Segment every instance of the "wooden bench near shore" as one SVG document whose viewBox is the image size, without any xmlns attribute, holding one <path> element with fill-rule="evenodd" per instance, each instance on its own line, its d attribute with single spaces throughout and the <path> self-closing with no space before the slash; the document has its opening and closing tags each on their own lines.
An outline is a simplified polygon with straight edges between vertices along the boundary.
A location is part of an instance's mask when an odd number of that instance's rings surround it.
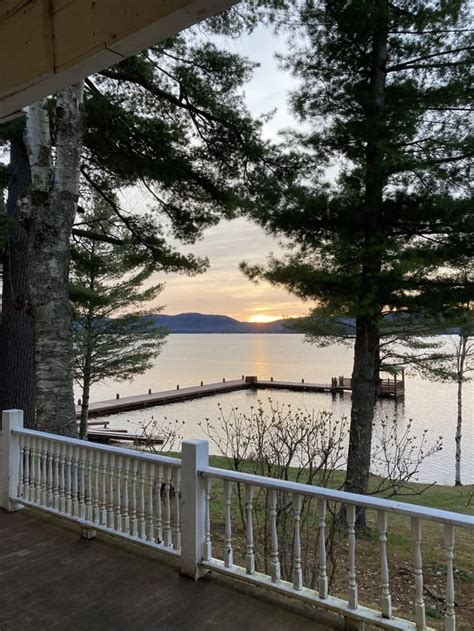
<svg viewBox="0 0 474 631">
<path fill-rule="evenodd" d="M 89 407 L 89 416 L 94 417 L 151 407 L 171 404 L 199 398 L 248 389 L 277 389 L 304 392 L 321 392 L 339 394 L 350 391 L 352 387 L 351 380 L 343 377 L 333 378 L 329 384 L 320 384 L 307 382 L 303 379 L 299 382 L 264 380 L 259 379 L 255 376 L 242 376 L 241 379 L 208 384 L 182 388 L 178 385 L 176 389 L 159 392 L 153 392 L 149 390 L 148 394 L 128 396 L 121 398 L 117 393 L 117 398 L 91 403 Z M 397 399 L 404 396 L 404 379 L 400 380 L 392 379 L 380 380 L 379 397 Z M 80 416 L 80 404 L 76 408 L 76 414 Z"/>
</svg>

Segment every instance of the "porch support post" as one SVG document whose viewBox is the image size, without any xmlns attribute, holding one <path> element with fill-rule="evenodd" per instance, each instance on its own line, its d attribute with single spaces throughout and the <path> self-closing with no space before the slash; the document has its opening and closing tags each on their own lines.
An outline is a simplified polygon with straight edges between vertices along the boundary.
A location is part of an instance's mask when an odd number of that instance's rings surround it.
<svg viewBox="0 0 474 631">
<path fill-rule="evenodd" d="M 0 507 L 8 511 L 15 511 L 24 507 L 22 505 L 11 501 L 11 498 L 17 496 L 18 491 L 20 464 L 20 458 L 19 439 L 18 435 L 13 434 L 12 430 L 23 428 L 23 410 L 7 410 L 2 412 L 1 456 L 0 457 Z"/>
<path fill-rule="evenodd" d="M 181 491 L 181 524 L 182 530 L 181 553 L 181 569 L 182 573 L 196 580 L 205 574 L 200 564 L 203 558 L 203 549 L 205 538 L 205 480 L 198 473 L 200 469 L 204 469 L 209 466 L 208 447 L 208 442 L 204 440 L 190 440 L 182 442 L 182 468 Z"/>
</svg>

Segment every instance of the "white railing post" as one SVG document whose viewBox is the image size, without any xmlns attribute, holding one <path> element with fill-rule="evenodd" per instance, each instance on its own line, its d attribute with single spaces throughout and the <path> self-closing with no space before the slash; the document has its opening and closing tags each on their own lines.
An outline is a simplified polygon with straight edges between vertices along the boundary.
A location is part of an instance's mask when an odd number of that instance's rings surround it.
<svg viewBox="0 0 474 631">
<path fill-rule="evenodd" d="M 22 505 L 11 501 L 11 498 L 17 496 L 19 482 L 20 462 L 20 452 L 19 437 L 11 432 L 12 430 L 23 428 L 23 410 L 7 410 L 2 412 L 2 445 L 0 469 L 1 483 L 0 507 L 8 511 L 14 511 L 23 508 Z"/>
<path fill-rule="evenodd" d="M 205 541 L 205 522 L 206 500 L 205 493 L 206 489 L 205 480 L 198 475 L 198 470 L 209 467 L 208 448 L 207 440 L 189 440 L 182 443 L 181 488 L 181 569 L 182 573 L 197 580 L 204 574 L 200 564 L 203 558 L 203 545 Z"/>
</svg>

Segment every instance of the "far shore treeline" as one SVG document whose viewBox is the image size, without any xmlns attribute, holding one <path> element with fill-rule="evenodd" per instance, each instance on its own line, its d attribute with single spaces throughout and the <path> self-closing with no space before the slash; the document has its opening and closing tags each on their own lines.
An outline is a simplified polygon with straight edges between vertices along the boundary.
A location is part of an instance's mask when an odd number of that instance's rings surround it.
<svg viewBox="0 0 474 631">
<path fill-rule="evenodd" d="M 234 318 L 224 315 L 189 312 L 174 315 L 160 314 L 144 316 L 147 320 L 151 320 L 155 326 L 166 330 L 171 334 L 264 334 L 300 334 L 301 331 L 298 326 L 305 318 L 282 318 L 271 322 L 261 323 L 240 321 Z M 354 319 L 346 318 L 343 323 L 347 330 L 347 338 L 353 336 Z M 453 329 L 437 331 L 437 334 L 453 334 Z M 389 316 L 392 322 L 398 318 L 394 313 Z M 337 324 L 341 325 L 340 317 Z M 327 318 L 329 325 L 331 319 Z"/>
</svg>

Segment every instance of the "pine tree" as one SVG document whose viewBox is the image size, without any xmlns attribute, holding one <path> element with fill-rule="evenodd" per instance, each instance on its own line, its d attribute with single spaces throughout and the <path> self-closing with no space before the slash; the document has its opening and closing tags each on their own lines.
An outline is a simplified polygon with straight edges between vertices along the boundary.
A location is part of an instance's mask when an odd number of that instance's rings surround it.
<svg viewBox="0 0 474 631">
<path fill-rule="evenodd" d="M 182 243 L 193 243 L 205 228 L 215 224 L 223 217 L 230 217 L 262 199 L 271 187 L 266 181 L 276 179 L 289 168 L 279 161 L 275 151 L 260 139 L 260 122 L 252 119 L 245 107 L 240 90 L 252 73 L 252 65 L 239 57 L 222 51 L 192 35 L 177 37 L 86 81 L 84 142 L 81 160 L 81 198 L 78 206 L 84 205 L 92 192 L 100 195 L 127 229 L 138 255 L 145 255 L 156 270 L 194 274 L 206 270 L 208 261 L 189 255 L 183 255 L 169 243 L 169 236 Z M 133 185 L 142 187 L 155 201 L 148 213 L 142 207 L 133 213 L 118 204 L 114 192 Z M 68 386 L 68 419 L 64 418 L 64 411 L 41 413 L 51 431 L 63 423 L 74 431 L 72 388 Z M 56 98 L 51 98 L 48 105 L 52 142 L 48 150 L 52 162 L 58 132 Z M 0 363 L 8 370 L 14 337 L 10 335 L 0 357 Z M 84 226 L 79 218 L 71 232 L 97 239 L 95 232 Z M 14 356 L 24 373 L 31 358 L 21 352 Z M 61 375 L 70 374 L 67 359 L 59 365 Z M 9 295 L 4 294 L 4 311 L 9 309 Z M 30 204 L 30 216 L 35 224 L 37 217 Z M 62 236 L 61 248 L 66 247 L 69 237 Z M 36 394 L 41 398 L 46 391 L 41 386 Z M 40 271 L 31 256 L 32 270 Z M 67 269 L 67 255 L 60 266 Z M 42 287 L 37 277 L 32 286 Z M 101 233 L 100 240 L 105 241 L 109 235 Z M 35 298 L 32 294 L 28 299 L 28 307 Z M 26 267 L 19 259 L 15 265 Z M 60 303 L 65 307 L 63 291 Z M 46 231 L 56 229 L 52 224 Z"/>
<path fill-rule="evenodd" d="M 155 325 L 153 319 L 145 317 L 148 312 L 143 308 L 161 292 L 162 285 L 154 285 L 143 288 L 154 270 L 130 252 L 130 242 L 124 226 L 119 224 L 108 205 L 98 199 L 93 210 L 83 215 L 83 221 L 97 234 L 109 234 L 109 243 L 85 237 L 74 237 L 71 250 L 72 260 L 70 282 L 70 294 L 73 301 L 73 328 L 74 376 L 82 391 L 81 404 L 80 436 L 86 438 L 91 386 L 103 380 L 125 381 L 150 369 L 161 349 L 166 333 Z M 111 231 L 115 239 L 110 238 Z"/>
<path fill-rule="evenodd" d="M 472 300 L 473 284 L 461 282 L 450 270 L 460 256 L 473 256 L 473 214 L 468 189 L 470 162 L 474 153 L 472 133 L 469 125 L 472 55 L 466 1 L 368 0 L 292 2 L 292 19 L 286 20 L 293 32 L 293 47 L 284 64 L 300 79 L 300 87 L 292 96 L 293 112 L 305 126 L 292 136 L 293 148 L 298 142 L 307 166 L 282 198 L 262 212 L 258 207 L 252 215 L 270 232 L 288 239 L 293 248 L 285 259 L 271 259 L 265 268 L 242 265 L 248 275 L 282 285 L 301 297 L 316 301 L 316 315 L 355 319 L 355 334 L 350 442 L 345 490 L 364 494 L 368 485 L 372 428 L 380 362 L 380 325 L 387 312 L 415 313 L 425 310 L 439 312 L 450 304 Z M 327 168 L 338 167 L 340 175 L 332 182 Z"/>
<path fill-rule="evenodd" d="M 152 199 L 151 212 L 130 215 L 115 204 L 111 204 L 118 217 L 126 224 L 138 244 L 147 249 L 164 264 L 186 272 L 203 271 L 208 263 L 191 258 L 172 261 L 163 234 L 166 229 L 179 242 L 192 243 L 202 235 L 203 230 L 224 218 L 230 218 L 254 205 L 262 205 L 277 182 L 294 169 L 294 165 L 276 152 L 275 148 L 261 139 L 262 121 L 252 118 L 245 105 L 242 89 L 251 76 L 254 65 L 241 57 L 221 50 L 216 46 L 191 34 L 168 40 L 93 77 L 86 82 L 86 125 L 82 171 L 85 185 L 111 203 L 108 191 L 134 185 L 140 186 Z"/>
</svg>

